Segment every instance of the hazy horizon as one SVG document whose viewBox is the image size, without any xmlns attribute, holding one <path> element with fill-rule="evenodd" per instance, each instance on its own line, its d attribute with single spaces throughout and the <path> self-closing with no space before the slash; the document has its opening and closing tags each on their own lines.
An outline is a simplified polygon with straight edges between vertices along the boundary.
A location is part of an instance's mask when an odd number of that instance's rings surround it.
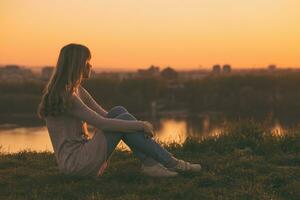
<svg viewBox="0 0 300 200">
<path fill-rule="evenodd" d="M 115 68 L 103 67 L 93 67 L 93 70 L 96 72 L 137 72 L 137 70 L 142 69 L 147 69 L 151 66 L 143 67 L 143 66 L 139 68 L 130 68 L 130 69 L 119 67 Z M 155 67 L 159 67 L 160 70 L 162 70 L 167 67 L 171 67 L 177 71 L 196 71 L 198 70 L 211 71 L 213 66 L 209 67 L 193 68 L 188 68 L 178 69 L 174 68 L 171 66 L 160 66 L 154 65 Z M 264 66 L 248 67 L 237 67 L 231 66 L 232 70 L 238 71 L 241 70 L 255 70 L 268 69 L 268 66 Z M 44 67 L 48 66 L 50 65 L 36 66 L 29 66 L 14 64 L 0 64 L 0 68 L 9 65 L 18 65 L 19 67 L 23 67 L 28 68 L 34 71 L 39 71 Z M 287 69 L 300 70 L 300 67 L 292 67 L 276 66 L 277 69 L 283 70 Z M 224 64 L 220 64 L 221 68 L 223 65 Z M 54 67 L 56 66 L 52 66 L 50 67 Z"/>
</svg>

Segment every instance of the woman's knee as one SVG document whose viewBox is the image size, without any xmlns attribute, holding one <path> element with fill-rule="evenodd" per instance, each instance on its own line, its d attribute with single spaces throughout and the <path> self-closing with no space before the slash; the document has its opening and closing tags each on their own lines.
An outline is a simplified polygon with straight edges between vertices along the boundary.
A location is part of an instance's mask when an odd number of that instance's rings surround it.
<svg viewBox="0 0 300 200">
<path fill-rule="evenodd" d="M 109 110 L 107 116 L 107 117 L 112 118 L 116 117 L 121 114 L 126 113 L 128 112 L 126 108 L 122 106 L 115 106 Z"/>
<path fill-rule="evenodd" d="M 123 113 L 119 115 L 116 117 L 115 116 L 116 119 L 131 120 L 136 120 L 136 118 L 131 114 L 127 112 L 128 113 Z"/>
</svg>

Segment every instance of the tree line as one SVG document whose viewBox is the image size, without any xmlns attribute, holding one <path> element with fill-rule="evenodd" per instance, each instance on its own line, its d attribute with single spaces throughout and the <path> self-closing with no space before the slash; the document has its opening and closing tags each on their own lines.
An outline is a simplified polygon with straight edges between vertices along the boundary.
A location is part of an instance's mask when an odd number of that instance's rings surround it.
<svg viewBox="0 0 300 200">
<path fill-rule="evenodd" d="M 235 115 L 247 116 L 272 113 L 279 115 L 286 115 L 294 117 L 300 116 L 300 73 L 290 73 L 288 74 L 268 74 L 260 75 L 248 74 L 244 75 L 240 74 L 221 76 L 211 75 L 199 80 L 188 80 L 184 81 L 176 80 L 169 81 L 161 78 L 135 78 L 122 80 L 106 78 L 95 78 L 84 81 L 83 85 L 91 94 L 100 105 L 106 109 L 116 105 L 121 105 L 125 107 L 130 111 L 134 113 L 150 112 L 152 102 L 160 102 L 161 106 L 157 109 L 174 109 L 183 108 L 190 112 L 202 112 L 213 111 L 222 112 Z M 31 81 L 33 80 L 20 83 L 12 83 L 0 82 L 0 113 L 5 115 L 17 113 L 30 114 L 35 114 L 46 81 Z M 176 85 L 181 85 L 181 87 L 176 87 Z"/>
</svg>

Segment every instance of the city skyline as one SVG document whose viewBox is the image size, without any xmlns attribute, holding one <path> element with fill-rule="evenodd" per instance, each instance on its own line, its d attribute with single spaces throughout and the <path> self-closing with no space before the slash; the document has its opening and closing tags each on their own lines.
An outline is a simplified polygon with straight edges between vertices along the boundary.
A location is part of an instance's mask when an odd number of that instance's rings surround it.
<svg viewBox="0 0 300 200">
<path fill-rule="evenodd" d="M 260 1 L 256 0 L 249 2 L 233 0 L 229 2 L 224 0 L 200 1 L 189 0 L 184 2 L 175 0 L 157 1 L 132 0 L 128 1 L 82 1 L 78 0 L 70 1 L 39 1 L 31 0 L 25 1 L 9 0 L 2 0 L 0 8 L 0 26 L 2 30 L 0 40 L 1 45 L 0 54 L 0 65 L 13 64 L 35 67 L 36 66 L 55 65 L 60 48 L 71 42 L 84 44 L 88 46 L 92 53 L 92 65 L 98 70 L 104 69 L 114 71 L 119 70 L 132 71 L 152 65 L 163 67 L 170 66 L 176 70 L 199 69 L 209 69 L 215 64 L 229 64 L 235 68 L 259 68 L 274 64 L 281 68 L 291 68 L 300 66 L 299 54 L 300 56 L 300 26 L 298 22 L 300 18 L 300 2 L 293 0 L 272 0 Z"/>
<path fill-rule="evenodd" d="M 152 65 L 145 67 L 141 67 L 136 69 L 116 68 L 101 68 L 93 67 L 92 71 L 96 72 L 97 73 L 111 73 L 128 73 L 126 72 L 133 73 L 137 73 L 140 71 L 148 70 L 153 67 L 159 69 L 157 70 L 162 71 L 165 69 L 169 68 L 173 69 L 178 72 L 191 72 L 189 73 L 198 72 L 205 72 L 207 73 L 212 72 L 216 69 L 214 68 L 219 68 L 224 70 L 224 68 L 230 68 L 230 70 L 232 70 L 236 72 L 253 72 L 274 71 L 276 70 L 277 72 L 284 71 L 299 71 L 300 67 L 288 67 L 278 66 L 273 64 L 267 65 L 269 66 L 251 67 L 247 68 L 239 67 L 235 67 L 229 64 L 216 64 L 210 67 L 192 68 L 177 69 L 171 66 L 162 66 Z M 6 68 L 4 69 L 12 68 L 25 69 L 29 69 L 33 71 L 34 72 L 40 72 L 45 68 L 55 68 L 55 66 L 48 65 L 38 66 L 34 66 L 36 67 L 21 65 L 13 64 L 1 65 L 0 63 L 0 70 Z"/>
</svg>

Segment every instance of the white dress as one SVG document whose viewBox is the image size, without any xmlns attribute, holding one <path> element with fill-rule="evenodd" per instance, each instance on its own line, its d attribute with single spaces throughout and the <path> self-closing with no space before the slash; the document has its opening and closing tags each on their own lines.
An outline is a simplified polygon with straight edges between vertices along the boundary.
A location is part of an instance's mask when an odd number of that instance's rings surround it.
<svg viewBox="0 0 300 200">
<path fill-rule="evenodd" d="M 131 121 L 119 119 L 112 119 L 104 117 L 106 113 L 102 107 L 98 105 L 88 92 L 80 85 L 78 92 L 72 95 L 71 100 L 73 104 L 72 109 L 58 117 L 49 116 L 45 118 L 46 124 L 50 137 L 58 165 L 58 167 L 63 173 L 68 174 L 86 176 L 96 176 L 103 172 L 107 164 L 107 142 L 103 133 L 105 131 L 120 131 L 131 132 L 144 130 L 141 121 Z M 98 129 L 95 133 L 92 139 L 88 140 L 82 135 L 82 126 L 85 121 Z"/>
</svg>

